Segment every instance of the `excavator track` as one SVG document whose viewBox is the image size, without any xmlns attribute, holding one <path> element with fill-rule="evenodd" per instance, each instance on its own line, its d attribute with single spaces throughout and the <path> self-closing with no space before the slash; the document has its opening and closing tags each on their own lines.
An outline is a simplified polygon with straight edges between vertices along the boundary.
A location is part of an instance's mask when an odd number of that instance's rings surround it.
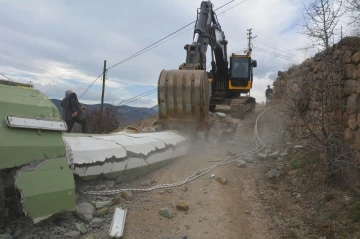
<svg viewBox="0 0 360 239">
<path fill-rule="evenodd" d="M 247 112 L 251 112 L 255 107 L 255 98 L 251 97 L 241 97 L 234 99 L 231 101 L 230 108 L 231 117 L 236 118 L 244 119 Z"/>
</svg>

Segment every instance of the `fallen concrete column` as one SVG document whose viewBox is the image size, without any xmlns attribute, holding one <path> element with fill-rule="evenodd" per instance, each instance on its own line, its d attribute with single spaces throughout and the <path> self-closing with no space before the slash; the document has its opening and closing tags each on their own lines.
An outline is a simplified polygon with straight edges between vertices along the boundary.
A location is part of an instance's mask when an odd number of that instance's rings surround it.
<svg viewBox="0 0 360 239">
<path fill-rule="evenodd" d="M 143 175 L 156 169 L 166 164 L 171 160 L 186 154 L 188 149 L 188 145 L 184 136 L 176 132 L 170 131 L 164 131 L 165 132 L 143 133 L 135 134 L 119 133 L 103 135 L 67 134 L 63 136 L 67 149 L 67 156 L 68 162 L 75 174 L 85 179 L 93 179 L 100 175 L 103 175 L 108 178 L 115 178 L 124 174 L 131 178 Z"/>
</svg>

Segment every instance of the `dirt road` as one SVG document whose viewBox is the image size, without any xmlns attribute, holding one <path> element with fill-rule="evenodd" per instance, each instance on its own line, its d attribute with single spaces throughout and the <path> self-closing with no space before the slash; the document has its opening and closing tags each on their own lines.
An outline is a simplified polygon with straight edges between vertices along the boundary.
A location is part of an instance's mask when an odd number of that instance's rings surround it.
<svg viewBox="0 0 360 239">
<path fill-rule="evenodd" d="M 230 239 L 249 238 L 276 238 L 271 219 L 266 213 L 262 202 L 257 191 L 257 178 L 262 174 L 258 170 L 256 162 L 252 164 L 248 163 L 245 168 L 239 168 L 233 163 L 217 167 L 212 172 L 186 184 L 186 188 L 182 187 L 175 187 L 170 190 L 158 190 L 151 192 L 134 194 L 135 199 L 128 204 L 128 213 L 124 238 L 175 238 L 218 238 Z M 217 162 L 209 162 L 226 158 L 228 151 L 239 153 L 249 151 L 255 146 L 252 140 L 254 123 L 257 116 L 262 108 L 258 108 L 255 113 L 248 118 L 240 122 L 235 140 L 221 145 L 208 145 L 204 144 L 192 145 L 189 156 L 177 160 L 166 167 L 156 171 L 139 180 L 132 183 L 133 187 L 142 187 L 140 183 L 148 179 L 153 180 L 158 184 L 177 182 L 183 180 L 198 170 L 211 166 Z M 173 218 L 169 219 L 159 215 L 160 208 L 168 208 L 174 212 Z M 189 206 L 189 210 L 185 212 L 176 209 L 175 204 L 180 201 L 186 202 Z M 227 184 L 223 185 L 209 176 L 213 175 L 227 178 Z"/>
</svg>

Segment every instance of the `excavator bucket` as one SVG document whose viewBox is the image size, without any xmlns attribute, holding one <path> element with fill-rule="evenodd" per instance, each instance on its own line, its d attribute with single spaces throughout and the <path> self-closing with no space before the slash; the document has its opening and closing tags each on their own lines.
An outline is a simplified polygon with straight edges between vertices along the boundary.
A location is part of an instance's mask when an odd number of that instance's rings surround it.
<svg viewBox="0 0 360 239">
<path fill-rule="evenodd" d="M 177 129 L 185 126 L 188 127 L 194 126 L 198 128 L 202 128 L 206 125 L 206 121 L 209 109 L 211 86 L 209 83 L 206 71 L 202 70 L 163 70 L 160 74 L 158 82 L 158 96 L 159 118 L 159 123 L 166 129 Z"/>
</svg>

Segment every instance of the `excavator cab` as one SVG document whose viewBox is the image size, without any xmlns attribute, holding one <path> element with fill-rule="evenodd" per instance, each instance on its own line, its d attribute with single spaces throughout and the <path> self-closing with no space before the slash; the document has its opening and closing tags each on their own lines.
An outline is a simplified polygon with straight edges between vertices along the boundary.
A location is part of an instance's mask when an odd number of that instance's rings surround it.
<svg viewBox="0 0 360 239">
<path fill-rule="evenodd" d="M 252 87 L 253 77 L 253 67 L 257 67 L 257 62 L 254 60 L 252 60 L 250 55 L 238 55 L 232 54 L 230 57 L 229 81 L 229 85 L 228 87 L 229 91 L 235 91 L 239 93 L 248 93 Z"/>
</svg>

